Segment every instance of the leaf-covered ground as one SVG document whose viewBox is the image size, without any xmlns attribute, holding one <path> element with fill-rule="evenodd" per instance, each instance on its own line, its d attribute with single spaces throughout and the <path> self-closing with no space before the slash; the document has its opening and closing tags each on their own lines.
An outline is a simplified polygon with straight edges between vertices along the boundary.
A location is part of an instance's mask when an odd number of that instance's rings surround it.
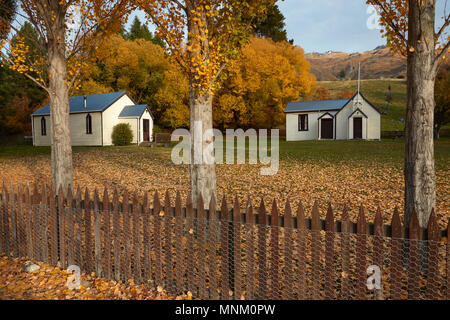
<svg viewBox="0 0 450 320">
<path fill-rule="evenodd" d="M 352 219 L 356 220 L 357 209 L 362 203 L 368 210 L 369 221 L 373 220 L 375 211 L 378 205 L 383 209 L 385 223 L 389 223 L 394 207 L 398 206 L 401 213 L 403 208 L 403 162 L 402 158 L 403 142 L 386 141 L 380 142 L 331 142 L 280 143 L 280 162 L 278 174 L 271 176 L 260 176 L 261 165 L 217 165 L 218 194 L 220 198 L 224 192 L 229 197 L 236 194 L 244 204 L 250 194 L 255 206 L 263 196 L 266 201 L 266 206 L 275 198 L 280 201 L 281 213 L 283 213 L 284 202 L 289 198 L 295 208 L 300 200 L 309 211 L 315 200 L 319 201 L 321 212 L 325 216 L 327 203 L 331 201 L 338 218 L 345 203 L 350 206 Z M 153 193 L 156 189 L 162 195 L 167 188 L 171 193 L 173 202 L 177 189 L 185 197 L 189 189 L 189 172 L 187 166 L 175 166 L 170 159 L 170 149 L 127 147 L 122 148 L 107 147 L 103 148 L 74 148 L 75 185 L 89 186 L 91 192 L 96 187 L 102 190 L 105 185 L 109 188 L 127 189 L 132 192 L 136 190 L 141 195 L 145 192 Z M 0 180 L 11 181 L 15 184 L 31 182 L 50 182 L 50 162 L 49 149 L 30 149 L 19 150 L 25 156 L 15 156 L 12 149 L 8 149 L 11 155 L 0 157 Z M 436 145 L 437 212 L 441 228 L 445 228 L 450 214 L 450 140 L 443 140 Z"/>
<path fill-rule="evenodd" d="M 0 258 L 0 300 L 112 300 L 192 300 L 192 295 L 174 296 L 169 295 L 159 288 L 156 290 L 149 290 L 145 285 L 137 285 L 131 279 L 127 284 L 95 278 L 95 274 L 81 274 L 82 285 L 77 289 L 69 289 L 67 282 L 70 275 L 64 270 L 38 262 L 33 262 L 40 266 L 40 270 L 30 273 L 22 271 L 22 266 L 30 260 L 23 259 L 9 258 L 4 256 Z"/>
</svg>

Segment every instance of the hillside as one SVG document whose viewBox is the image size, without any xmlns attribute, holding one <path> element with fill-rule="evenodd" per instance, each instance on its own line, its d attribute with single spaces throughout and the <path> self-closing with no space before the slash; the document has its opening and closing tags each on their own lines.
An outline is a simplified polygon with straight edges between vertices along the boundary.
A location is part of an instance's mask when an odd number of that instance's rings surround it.
<svg viewBox="0 0 450 320">
<path fill-rule="evenodd" d="M 402 121 L 406 115 L 406 81 L 397 79 L 388 79 L 384 80 L 361 80 L 361 91 L 367 99 L 368 99 L 385 114 L 382 115 L 382 131 L 400 131 L 404 129 L 404 124 Z M 339 92 L 352 90 L 350 91 L 357 92 L 357 81 L 353 80 L 354 81 L 322 81 L 318 82 L 318 85 L 326 88 L 330 91 L 332 96 L 334 96 Z M 389 85 L 391 85 L 392 101 L 389 107 L 385 109 L 386 103 L 386 95 Z"/>
<path fill-rule="evenodd" d="M 358 71 L 358 63 L 361 62 L 361 79 L 384 79 L 405 78 L 406 72 L 406 58 L 399 55 L 392 55 L 390 49 L 382 46 L 370 51 L 359 53 L 330 52 L 326 53 L 309 53 L 305 55 L 311 65 L 311 71 L 319 81 L 329 81 L 340 80 L 338 75 L 342 72 L 345 80 L 353 79 L 357 79 Z"/>
</svg>

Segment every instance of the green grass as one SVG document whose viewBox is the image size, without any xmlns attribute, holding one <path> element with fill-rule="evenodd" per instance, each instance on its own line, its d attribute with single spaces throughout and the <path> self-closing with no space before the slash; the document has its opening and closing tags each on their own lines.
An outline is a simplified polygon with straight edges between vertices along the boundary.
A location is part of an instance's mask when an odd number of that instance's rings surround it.
<svg viewBox="0 0 450 320">
<path fill-rule="evenodd" d="M 387 112 L 387 115 L 382 115 L 382 131 L 402 131 L 404 127 L 404 123 L 398 120 L 406 118 L 406 80 L 390 79 L 384 80 L 361 80 L 361 91 L 368 100 L 381 110 Z M 322 81 L 317 83 L 331 91 L 332 96 L 341 91 L 357 91 L 357 81 Z M 383 108 L 386 104 L 386 95 L 389 85 L 391 85 L 392 98 L 393 98 L 389 109 L 385 110 Z"/>
<path fill-rule="evenodd" d="M 34 147 L 31 145 L 0 145 L 0 158 L 17 158 L 30 157 L 44 155 L 51 155 L 51 147 Z M 89 150 L 97 147 L 74 147 L 73 150 L 74 153 Z"/>
<path fill-rule="evenodd" d="M 381 141 L 305 141 L 287 142 L 280 139 L 280 160 L 291 160 L 308 162 L 313 161 L 319 164 L 346 162 L 363 162 L 382 163 L 389 162 L 396 166 L 402 166 L 404 154 L 404 140 L 400 139 L 396 140 L 389 139 L 385 139 Z M 155 161 L 155 156 L 161 159 L 170 157 L 170 148 L 149 148 L 133 146 L 125 147 L 105 147 L 101 148 L 91 147 L 74 147 L 72 152 L 77 153 L 88 152 L 95 149 L 106 153 L 110 150 L 118 151 L 119 150 L 125 154 L 131 155 L 134 153 L 149 153 Z M 21 146 L 0 146 L 0 157 L 5 159 L 12 158 L 32 157 L 42 155 L 50 155 L 50 147 Z M 435 142 L 435 151 L 436 167 L 448 168 L 450 161 L 450 138 L 442 138 Z M 248 139 L 246 144 L 248 150 Z"/>
<path fill-rule="evenodd" d="M 400 139 L 396 140 L 389 139 L 385 139 L 380 141 L 310 141 L 288 142 L 284 141 L 280 143 L 280 155 L 281 159 L 286 158 L 296 159 L 302 161 L 340 162 L 368 162 L 389 162 L 398 165 L 402 165 L 404 157 L 404 140 Z M 450 159 L 450 138 L 443 138 L 435 143 L 435 153 L 436 165 L 440 167 L 448 167 Z"/>
</svg>

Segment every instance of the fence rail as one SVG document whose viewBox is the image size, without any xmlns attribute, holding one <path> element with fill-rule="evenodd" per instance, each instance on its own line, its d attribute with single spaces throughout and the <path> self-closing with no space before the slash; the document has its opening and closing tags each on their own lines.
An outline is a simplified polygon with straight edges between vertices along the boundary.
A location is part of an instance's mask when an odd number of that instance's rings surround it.
<svg viewBox="0 0 450 320">
<path fill-rule="evenodd" d="M 120 202 L 118 189 L 111 193 L 104 189 L 102 199 L 96 189 L 92 195 L 86 187 L 83 193 L 79 187 L 74 194 L 69 187 L 66 197 L 60 189 L 57 195 L 45 186 L 9 188 L 4 184 L 0 197 L 0 253 L 10 256 L 30 258 L 66 268 L 70 265 L 77 265 L 87 272 L 94 272 L 101 277 L 123 281 L 130 279 L 155 288 L 159 286 L 171 293 L 178 294 L 188 291 L 203 299 L 450 299 L 450 246 L 447 239 L 449 229 L 440 231 L 433 211 L 427 229 L 420 229 L 415 212 L 408 227 L 403 227 L 396 209 L 390 225 L 383 225 L 382 211 L 378 209 L 373 224 L 366 221 L 366 209 L 362 206 L 356 223 L 350 222 L 348 209 L 344 207 L 341 221 L 335 221 L 333 208 L 329 205 L 325 220 L 321 220 L 317 202 L 308 218 L 302 204 L 294 211 L 289 201 L 285 204 L 282 216 L 275 200 L 268 211 L 263 199 L 255 209 L 249 200 L 243 209 L 236 196 L 231 207 L 224 196 L 219 209 L 213 199 L 206 210 L 201 196 L 196 210 L 188 195 L 184 207 L 179 192 L 173 208 L 167 191 L 163 203 L 156 192 L 151 202 L 146 194 L 142 198 L 124 191 Z M 379 271 L 380 283 L 372 290 L 367 284 L 369 265 L 374 271 L 375 283 Z"/>
</svg>

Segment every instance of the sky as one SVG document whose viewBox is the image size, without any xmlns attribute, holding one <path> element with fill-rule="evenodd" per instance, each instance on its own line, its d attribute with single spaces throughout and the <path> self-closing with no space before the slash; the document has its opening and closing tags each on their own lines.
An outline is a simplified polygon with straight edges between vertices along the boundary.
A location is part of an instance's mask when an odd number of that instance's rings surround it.
<svg viewBox="0 0 450 320">
<path fill-rule="evenodd" d="M 357 52 L 368 51 L 385 44 L 385 39 L 382 38 L 379 30 L 373 27 L 377 26 L 374 11 L 371 11 L 365 0 L 286 0 L 277 2 L 286 19 L 286 27 L 289 39 L 293 39 L 295 44 L 301 46 L 307 52 L 324 52 L 328 51 Z M 440 27 L 444 10 L 446 0 L 437 0 L 436 24 Z M 448 5 L 450 8 L 450 0 Z"/>
<path fill-rule="evenodd" d="M 377 28 L 376 17 L 364 0 L 283 0 L 285 1 L 277 1 L 281 11 L 286 19 L 286 28 L 288 35 L 288 39 L 293 39 L 295 45 L 299 45 L 307 52 L 341 51 L 350 53 L 368 51 L 385 44 L 385 39 L 382 38 L 380 32 Z M 441 18 L 444 14 L 445 2 L 448 0 L 437 0 L 437 17 L 436 24 L 438 28 L 441 24 Z M 129 18 L 128 27 L 136 14 L 142 22 L 145 18 L 142 12 L 136 12 Z M 450 10 L 450 0 L 448 4 L 447 15 Z"/>
</svg>

